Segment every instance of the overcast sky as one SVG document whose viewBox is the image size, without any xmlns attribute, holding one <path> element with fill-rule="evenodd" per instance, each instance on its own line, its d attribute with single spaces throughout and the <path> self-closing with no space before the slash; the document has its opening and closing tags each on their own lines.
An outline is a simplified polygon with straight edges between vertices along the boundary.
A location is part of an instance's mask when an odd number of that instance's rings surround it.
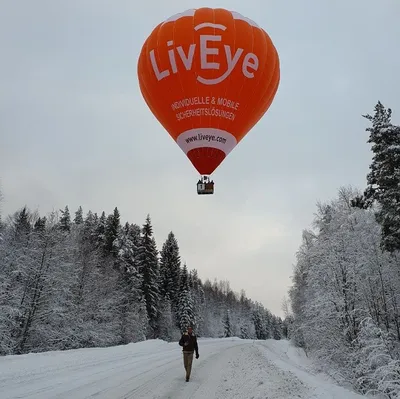
<svg viewBox="0 0 400 399">
<path fill-rule="evenodd" d="M 349 184 L 363 188 L 371 157 L 365 129 L 369 123 L 360 115 L 372 112 L 378 99 L 393 110 L 393 121 L 400 123 L 400 47 L 400 2 L 396 0 L 289 0 L 169 1 L 163 0 L 0 0 L 0 177 L 4 200 L 2 206 L 3 213 L 10 214 L 25 205 L 44 214 L 68 205 L 73 213 L 80 204 L 87 211 L 110 213 L 117 205 L 123 220 L 142 224 L 148 212 L 151 216 L 159 249 L 171 229 L 180 243 L 182 257 L 190 269 L 196 268 L 201 278 L 229 279 L 233 290 L 245 289 L 248 296 L 261 302 L 274 313 L 281 314 L 281 302 L 291 283 L 290 276 L 303 229 L 310 226 L 317 200 L 332 200 L 340 186 Z M 215 196 L 198 196 L 196 192 L 197 172 L 183 153 L 152 115 L 140 94 L 136 72 L 138 56 L 143 42 L 157 24 L 175 13 L 201 6 L 222 7 L 237 11 L 254 20 L 270 34 L 281 59 L 281 82 L 274 102 L 265 116 L 214 173 Z"/>
</svg>

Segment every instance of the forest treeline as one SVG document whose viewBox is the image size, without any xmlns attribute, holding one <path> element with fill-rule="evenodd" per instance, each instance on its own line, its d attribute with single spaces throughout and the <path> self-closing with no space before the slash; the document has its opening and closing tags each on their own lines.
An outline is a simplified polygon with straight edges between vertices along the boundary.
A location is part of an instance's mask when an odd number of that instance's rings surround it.
<svg viewBox="0 0 400 399">
<path fill-rule="evenodd" d="M 294 269 L 292 286 L 289 293 L 291 311 L 285 320 L 289 325 L 289 337 L 309 354 L 318 360 L 320 365 L 335 378 L 351 383 L 360 393 L 379 394 L 386 398 L 400 398 L 400 127 L 391 122 L 392 111 L 378 102 L 372 115 L 365 115 L 371 125 L 367 128 L 373 156 L 364 191 L 349 187 L 340 188 L 337 197 L 329 202 L 317 204 L 317 210 L 312 229 L 304 230 Z"/>
<path fill-rule="evenodd" d="M 111 346 L 151 339 L 178 340 L 182 331 L 191 324 L 199 337 L 237 337 L 254 339 L 281 338 L 286 332 L 281 319 L 273 314 L 261 304 L 250 300 L 242 290 L 239 295 L 231 289 L 228 281 L 201 281 L 196 270 L 189 270 L 186 263 L 182 263 L 177 239 L 172 230 L 159 250 L 155 241 L 151 219 L 148 215 L 142 226 L 132 223 L 121 223 L 118 207 L 108 216 L 103 211 L 100 215 L 89 210 L 85 214 L 81 206 L 71 214 L 67 205 L 64 209 L 44 216 L 25 207 L 6 217 L 0 224 L 0 354 L 4 355 L 53 350 Z"/>
</svg>

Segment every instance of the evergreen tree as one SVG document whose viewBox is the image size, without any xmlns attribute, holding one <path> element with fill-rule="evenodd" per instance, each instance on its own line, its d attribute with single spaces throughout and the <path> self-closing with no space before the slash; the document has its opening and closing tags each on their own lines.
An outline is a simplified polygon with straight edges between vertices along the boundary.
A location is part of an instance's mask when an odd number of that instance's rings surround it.
<svg viewBox="0 0 400 399">
<path fill-rule="evenodd" d="M 115 264 L 120 273 L 119 287 L 122 293 L 119 307 L 121 320 L 121 339 L 122 343 L 128 343 L 134 341 L 137 336 L 146 337 L 147 317 L 147 313 L 143 314 L 142 300 L 143 296 L 142 289 L 142 282 L 138 274 L 136 264 L 136 254 L 137 250 L 131 240 L 131 226 L 127 222 L 124 227 L 119 231 L 118 236 L 113 243 L 113 252 L 116 257 Z"/>
<path fill-rule="evenodd" d="M 132 265 L 135 269 L 135 273 L 136 273 L 138 279 L 142 279 L 144 277 L 141 275 L 139 263 L 140 253 L 141 243 L 142 245 L 141 228 L 136 224 L 130 224 L 129 229 L 127 233 L 131 246 L 132 250 Z"/>
<path fill-rule="evenodd" d="M 185 289 L 187 289 L 189 292 L 189 274 L 187 266 L 185 261 L 184 266 L 180 269 L 179 284 L 179 294 Z"/>
<path fill-rule="evenodd" d="M 120 229 L 117 237 L 113 243 L 113 252 L 116 257 L 115 265 L 120 273 L 119 287 L 122 292 L 121 301 L 119 305 L 121 336 L 121 343 L 127 343 L 146 339 L 148 324 L 148 319 L 145 300 L 142 289 L 142 277 L 138 271 L 137 259 L 138 253 L 138 244 L 140 240 L 140 227 L 138 232 L 135 227 L 126 222 L 123 228 Z"/>
<path fill-rule="evenodd" d="M 29 234 L 31 230 L 31 225 L 30 220 L 31 216 L 30 213 L 26 207 L 24 207 L 21 211 L 16 213 L 14 216 L 14 224 L 15 238 L 19 239 Z"/>
<path fill-rule="evenodd" d="M 106 240 L 105 236 L 106 226 L 106 218 L 104 210 L 101 215 L 96 224 L 96 229 L 95 233 L 96 239 L 96 243 L 98 248 L 104 249 Z"/>
<path fill-rule="evenodd" d="M 278 340 L 282 339 L 283 335 L 282 320 L 279 318 L 275 316 L 271 316 L 271 337 L 276 340 Z"/>
<path fill-rule="evenodd" d="M 119 211 L 116 206 L 112 214 L 107 217 L 104 234 L 104 249 L 108 255 L 110 253 L 116 255 L 113 249 L 113 245 L 115 240 L 118 236 L 119 231 L 120 227 L 120 215 Z"/>
<path fill-rule="evenodd" d="M 170 232 L 161 250 L 160 263 L 160 294 L 162 298 L 167 296 L 170 298 L 173 311 L 176 312 L 178 307 L 179 299 L 179 277 L 181 264 L 178 243 L 172 231 Z"/>
<path fill-rule="evenodd" d="M 77 225 L 79 225 L 83 223 L 83 210 L 81 206 L 80 205 L 78 209 L 75 213 L 74 223 Z"/>
<path fill-rule="evenodd" d="M 136 237 L 136 232 L 132 233 L 133 226 L 127 222 L 119 232 L 117 237 L 113 243 L 113 253 L 115 253 L 117 257 L 119 267 L 125 274 L 129 286 L 134 290 L 138 292 L 136 299 L 140 298 L 142 294 L 141 287 L 142 286 L 141 277 L 138 271 L 138 260 L 139 250 L 137 238 L 141 239 L 139 230 L 139 237 Z M 133 280 L 135 280 L 135 284 L 133 284 Z"/>
<path fill-rule="evenodd" d="M 240 338 L 243 339 L 248 339 L 250 338 L 249 333 L 249 328 L 247 323 L 245 323 L 241 325 L 240 330 Z"/>
<path fill-rule="evenodd" d="M 160 314 L 158 324 L 159 322 L 159 338 L 165 340 L 169 342 L 178 335 L 175 332 L 176 328 L 174 324 L 174 319 L 170 300 L 168 294 L 164 298 L 161 304 L 160 309 Z"/>
<path fill-rule="evenodd" d="M 46 217 L 39 217 L 35 223 L 34 226 L 34 231 L 39 232 L 44 232 L 46 227 Z"/>
<path fill-rule="evenodd" d="M 189 278 L 188 280 L 189 288 L 192 292 L 194 286 L 193 275 L 193 271 L 191 271 L 193 270 L 189 271 Z"/>
<path fill-rule="evenodd" d="M 3 221 L 2 223 L 2 218 L 1 205 L 0 208 L 0 241 L 1 239 L 1 232 L 4 226 Z M 0 193 L 0 205 L 2 201 L 3 200 L 3 196 L 1 190 Z"/>
<path fill-rule="evenodd" d="M 158 253 L 154 237 L 150 216 L 148 215 L 145 223 L 142 228 L 141 244 L 139 249 L 138 260 L 138 270 L 142 277 L 142 291 L 146 302 L 146 306 L 150 329 L 149 336 L 152 338 L 156 338 L 158 333 L 158 327 L 157 322 L 159 315 L 159 302 L 160 298 L 158 285 L 159 281 L 159 276 Z"/>
<path fill-rule="evenodd" d="M 64 210 L 60 210 L 61 214 L 60 221 L 59 220 L 60 228 L 61 230 L 65 232 L 70 232 L 71 226 L 71 219 L 69 209 L 67 205 Z"/>
<path fill-rule="evenodd" d="M 191 287 L 190 290 L 193 302 L 194 314 L 195 314 L 196 326 L 197 335 L 199 336 L 203 335 L 203 330 L 204 316 L 203 316 L 205 308 L 205 296 L 201 281 L 198 276 L 197 270 L 195 269 L 190 272 L 190 277 L 189 281 L 192 283 L 188 285 Z"/>
<path fill-rule="evenodd" d="M 96 211 L 93 215 L 94 224 L 97 226 L 99 222 L 99 218 L 97 213 Z"/>
<path fill-rule="evenodd" d="M 262 339 L 269 339 L 272 337 L 273 325 L 272 315 L 267 309 L 263 308 L 262 309 L 261 313 L 262 315 L 262 319 L 264 331 L 264 338 Z"/>
<path fill-rule="evenodd" d="M 189 277 L 187 267 L 185 263 L 181 271 L 180 282 L 179 298 L 178 313 L 178 320 L 181 331 L 185 331 L 188 326 L 192 326 L 196 331 L 197 326 L 194 309 L 193 299 L 190 291 L 189 282 Z"/>
<path fill-rule="evenodd" d="M 141 245 L 141 227 L 136 224 L 130 224 L 129 227 L 129 234 L 128 232 L 129 239 L 132 244 L 133 252 L 134 252 L 135 266 L 137 270 L 138 275 L 140 275 L 139 269 L 137 265 L 137 261 L 139 254 L 139 249 Z"/>
<path fill-rule="evenodd" d="M 253 321 L 255 330 L 256 338 L 260 340 L 264 340 L 267 339 L 266 327 L 264 318 L 262 312 L 263 308 L 258 304 L 257 303 L 254 309 L 253 308 L 252 317 Z"/>
<path fill-rule="evenodd" d="M 96 238 L 96 233 L 97 235 L 96 228 L 97 226 L 94 214 L 89 210 L 84 221 L 83 226 L 83 236 L 84 240 L 89 241 L 91 242 L 93 238 Z"/>
<path fill-rule="evenodd" d="M 391 252 L 400 249 L 400 140 L 400 126 L 396 126 L 391 123 L 391 117 L 392 113 L 391 109 L 386 109 L 379 101 L 376 106 L 374 115 L 363 115 L 372 123 L 372 127 L 366 129 L 370 134 L 368 142 L 372 144 L 373 159 L 370 167 L 370 171 L 367 176 L 367 187 L 362 198 L 358 197 L 354 199 L 352 204 L 361 208 L 365 208 L 372 205 L 375 201 L 379 204 L 376 216 L 378 222 L 382 227 L 382 236 L 381 245 L 383 249 Z"/>
<path fill-rule="evenodd" d="M 228 308 L 225 313 L 225 316 L 223 321 L 224 327 L 224 337 L 231 337 L 232 335 L 232 327 L 230 317 L 230 312 Z"/>
</svg>

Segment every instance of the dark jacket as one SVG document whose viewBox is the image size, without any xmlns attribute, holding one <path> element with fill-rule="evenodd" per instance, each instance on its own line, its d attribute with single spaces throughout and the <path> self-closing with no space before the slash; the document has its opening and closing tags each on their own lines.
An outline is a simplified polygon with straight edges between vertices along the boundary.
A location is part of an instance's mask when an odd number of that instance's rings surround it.
<svg viewBox="0 0 400 399">
<path fill-rule="evenodd" d="M 195 351 L 197 355 L 198 353 L 198 349 L 197 338 L 194 333 L 190 334 L 186 332 L 182 335 L 182 336 L 179 342 L 179 345 L 183 347 L 183 351 L 186 352 L 193 352 Z"/>
</svg>

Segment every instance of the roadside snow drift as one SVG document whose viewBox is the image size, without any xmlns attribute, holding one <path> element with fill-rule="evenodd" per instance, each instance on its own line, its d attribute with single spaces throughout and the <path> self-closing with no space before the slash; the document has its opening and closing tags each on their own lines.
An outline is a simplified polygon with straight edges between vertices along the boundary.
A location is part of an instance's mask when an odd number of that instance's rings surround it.
<svg viewBox="0 0 400 399">
<path fill-rule="evenodd" d="M 200 358 L 193 360 L 192 376 L 190 382 L 185 382 L 181 349 L 177 344 L 154 340 L 119 347 L 87 349 L 3 357 L 0 361 L 0 398 L 5 399 L 19 398 L 40 399 L 75 399 L 86 398 L 109 399 L 127 398 L 138 399 L 259 399 L 322 398 L 353 399 L 363 397 L 332 383 L 329 379 L 314 375 L 309 370 L 309 363 L 301 351 L 291 346 L 287 340 L 276 341 L 272 340 L 262 341 L 242 340 L 235 338 L 226 339 L 199 339 L 199 348 Z"/>
</svg>

